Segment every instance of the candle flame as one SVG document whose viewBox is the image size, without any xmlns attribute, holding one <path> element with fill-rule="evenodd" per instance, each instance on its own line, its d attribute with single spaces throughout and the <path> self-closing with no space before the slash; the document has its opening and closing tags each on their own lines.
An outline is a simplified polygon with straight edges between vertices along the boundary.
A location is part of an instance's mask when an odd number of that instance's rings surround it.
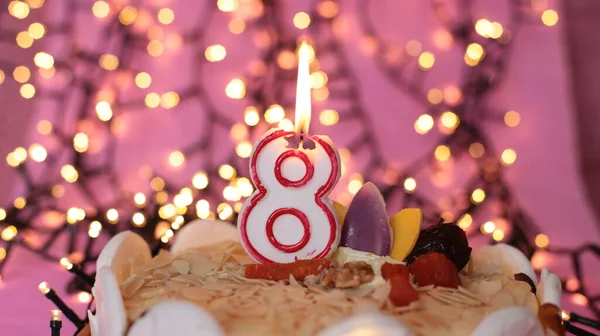
<svg viewBox="0 0 600 336">
<path fill-rule="evenodd" d="M 298 51 L 298 72 L 296 96 L 295 121 L 296 132 L 307 135 L 311 117 L 311 94 L 309 66 L 310 53 L 309 46 L 306 42 L 302 42 Z"/>
</svg>

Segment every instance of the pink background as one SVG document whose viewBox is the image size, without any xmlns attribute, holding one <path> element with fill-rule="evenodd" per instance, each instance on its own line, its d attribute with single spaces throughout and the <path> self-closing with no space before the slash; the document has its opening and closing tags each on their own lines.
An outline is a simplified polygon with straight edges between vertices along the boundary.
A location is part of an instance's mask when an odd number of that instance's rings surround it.
<svg viewBox="0 0 600 336">
<path fill-rule="evenodd" d="M 594 218 L 583 193 L 577 169 L 572 107 L 568 90 L 564 44 L 561 38 L 562 20 L 557 26 L 525 25 L 513 45 L 513 52 L 506 80 L 492 100 L 500 111 L 515 110 L 521 114 L 522 121 L 519 127 L 513 128 L 490 123 L 487 128 L 497 150 L 512 148 L 518 153 L 518 160 L 508 171 L 507 176 L 520 203 L 555 245 L 567 247 L 600 240 Z M 407 96 L 398 92 L 375 67 L 372 57 L 365 54 L 360 47 L 360 28 L 356 22 L 356 0 L 343 2 L 342 15 L 349 19 L 349 30 L 343 39 L 346 54 L 360 78 L 363 99 L 378 130 L 378 139 L 387 158 L 403 166 L 414 160 L 436 143 L 440 133 L 416 134 L 413 128 L 414 121 L 424 111 Z M 180 170 L 169 167 L 167 157 L 170 151 L 189 145 L 201 129 L 204 112 L 199 104 L 187 102 L 172 110 L 157 109 L 132 111 L 123 117 L 124 133 L 119 137 L 118 166 L 124 178 L 130 180 L 129 189 L 137 191 L 143 184 L 137 177 L 137 170 L 141 164 L 148 164 L 173 180 L 182 183 L 190 180 L 199 162 L 189 161 Z M 4 280 L 0 287 L 0 335 L 39 335 L 48 332 L 49 310 L 54 307 L 37 291 L 37 284 L 46 280 L 83 316 L 83 305 L 64 293 L 62 285 L 70 276 L 57 265 L 43 262 L 28 252 L 19 249 L 5 269 Z M 402 44 L 411 39 L 422 41 L 424 49 L 434 51 L 436 63 L 425 83 L 425 88 L 442 87 L 457 82 L 458 67 L 464 66 L 461 49 L 456 46 L 449 50 L 440 50 L 433 42 L 434 32 L 441 28 L 432 15 L 429 3 L 422 1 L 394 1 L 388 0 L 371 7 L 371 14 L 376 18 L 376 29 L 383 36 Z M 230 117 L 241 122 L 245 101 L 231 101 L 224 95 L 224 87 L 230 79 L 244 72 L 256 50 L 248 31 L 235 36 L 226 29 L 231 14 L 220 12 L 211 24 L 207 45 L 218 43 L 227 47 L 227 56 L 224 61 L 206 66 L 202 81 L 211 89 L 210 94 L 215 104 Z M 162 92 L 184 88 L 191 77 L 190 69 L 192 50 L 186 48 L 177 52 L 166 51 L 158 60 L 140 54 L 140 69 L 153 75 L 153 86 L 143 91 L 133 87 L 125 90 L 127 96 L 139 100 L 149 91 Z M 11 127 L 5 127 L 5 145 L 0 145 L 0 158 L 4 156 L 18 144 L 27 145 L 35 141 L 44 142 L 30 125 L 41 118 L 51 118 L 52 110 L 41 103 L 36 107 L 36 116 L 29 120 L 11 119 L 8 115 L 19 113 L 20 104 L 2 114 L 6 124 L 13 122 Z M 175 10 L 176 20 L 165 31 L 178 31 L 190 27 L 198 11 L 193 0 L 154 0 L 145 2 L 158 8 L 167 5 Z M 93 18 L 89 10 L 87 16 L 78 20 L 79 40 L 87 48 L 93 48 L 100 20 Z M 503 22 L 506 18 L 504 2 L 478 1 L 475 12 L 494 21 Z M 313 133 L 330 135 L 339 148 L 347 143 L 342 125 L 330 127 L 318 126 L 318 117 L 313 113 Z M 290 25 L 295 12 L 308 8 L 308 2 L 284 1 L 288 4 L 285 19 Z M 564 276 L 570 275 L 562 260 L 542 260 L 553 270 Z M 7 86 L 5 92 L 0 91 L 3 101 L 10 95 L 17 97 L 18 86 Z M 453 183 L 435 193 L 444 194 L 458 192 L 461 186 Z M 586 313 L 584 308 L 574 305 L 565 297 L 566 308 Z M 600 283 L 597 271 L 590 273 L 587 283 Z M 52 15 L 57 6 L 48 4 L 46 15 Z M 69 335 L 74 329 L 67 321 L 63 330 Z M 230 141 L 222 136 L 223 147 L 231 147 Z M 346 186 L 340 184 L 337 195 L 344 194 Z M 477 218 L 475 224 L 480 224 L 491 218 Z M 32 134 L 25 139 L 20 135 L 26 131 Z M 315 104 L 312 111 L 319 111 L 322 107 Z M 550 0 L 549 7 L 556 8 L 556 4 Z M 452 169 L 461 170 L 457 162 Z M 42 81 L 39 85 L 53 85 Z"/>
</svg>

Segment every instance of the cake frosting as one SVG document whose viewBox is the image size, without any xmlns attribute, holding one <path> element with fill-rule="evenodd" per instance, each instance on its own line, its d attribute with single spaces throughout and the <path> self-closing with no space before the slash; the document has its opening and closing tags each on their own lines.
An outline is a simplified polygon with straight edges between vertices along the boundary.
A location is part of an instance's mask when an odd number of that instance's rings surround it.
<svg viewBox="0 0 600 336">
<path fill-rule="evenodd" d="M 420 299 L 405 306 L 397 306 L 389 301 L 390 285 L 381 275 L 382 264 L 404 264 L 392 258 L 342 247 L 333 255 L 332 262 L 339 265 L 362 261 L 372 267 L 373 277 L 367 282 L 351 288 L 324 287 L 312 279 L 297 281 L 293 276 L 284 281 L 246 278 L 245 267 L 256 263 L 231 235 L 231 224 L 219 221 L 199 220 L 186 225 L 176 237 L 171 251 L 162 251 L 152 259 L 148 248 L 140 248 L 137 234 L 128 231 L 117 234 L 102 252 L 97 265 L 98 269 L 94 294 L 97 300 L 95 316 L 89 312 L 91 335 L 174 335 L 313 335 L 323 336 L 346 335 L 382 335 L 513 335 L 555 335 L 561 332 L 544 327 L 537 317 L 545 303 L 560 308 L 560 280 L 545 268 L 539 282 L 531 265 L 519 250 L 504 244 L 482 247 L 474 253 L 460 273 L 460 286 L 453 288 L 431 285 L 415 287 Z M 516 274 L 526 274 L 534 283 L 518 280 Z"/>
</svg>

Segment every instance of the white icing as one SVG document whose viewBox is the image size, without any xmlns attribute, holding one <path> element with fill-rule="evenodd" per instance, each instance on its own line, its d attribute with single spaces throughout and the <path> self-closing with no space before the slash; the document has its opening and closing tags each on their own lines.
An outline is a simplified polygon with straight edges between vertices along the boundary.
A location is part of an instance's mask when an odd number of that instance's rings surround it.
<svg viewBox="0 0 600 336">
<path fill-rule="evenodd" d="M 137 319 L 128 332 L 127 336 L 169 336 L 173 335 L 190 336 L 222 336 L 224 333 L 218 323 L 209 312 L 194 304 L 186 301 L 167 301 L 156 305 L 149 310 L 145 315 Z"/>
<path fill-rule="evenodd" d="M 131 269 L 132 265 L 137 266 L 148 263 L 151 259 L 151 252 L 149 247 L 145 240 L 135 233 L 130 231 L 124 231 L 111 238 L 99 255 L 96 265 L 97 273 L 101 268 L 106 266 L 110 267 L 115 276 L 119 284 L 126 280 L 131 273 Z"/>
<path fill-rule="evenodd" d="M 384 263 L 397 264 L 404 264 L 403 262 L 399 261 L 387 256 L 383 257 L 372 253 L 356 250 L 346 247 L 338 247 L 332 258 L 339 263 L 338 264 L 342 265 L 348 262 L 363 261 L 371 266 L 376 276 L 381 275 L 381 269 Z"/>
<path fill-rule="evenodd" d="M 544 336 L 543 328 L 536 316 L 533 315 L 530 310 L 524 307 L 509 307 L 497 311 L 486 317 L 471 334 L 471 336 Z"/>
<path fill-rule="evenodd" d="M 562 291 L 561 282 L 557 275 L 554 274 L 544 267 L 541 272 L 540 281 L 538 285 L 537 295 L 538 301 L 541 304 L 549 303 L 554 305 L 560 309 L 561 307 L 561 299 Z"/>
<path fill-rule="evenodd" d="M 310 150 L 300 149 L 314 166 L 314 174 L 307 184 L 298 188 L 286 187 L 280 184 L 275 175 L 275 162 L 282 153 L 289 151 L 288 142 L 283 136 L 265 144 L 260 152 L 254 151 L 251 157 L 251 161 L 256 155 L 256 172 L 260 181 L 253 180 L 254 184 L 261 183 L 267 191 L 263 198 L 257 203 L 248 214 L 246 230 L 249 244 L 261 255 L 270 260 L 281 263 L 288 263 L 298 259 L 310 259 L 330 247 L 330 252 L 325 256 L 330 256 L 338 245 L 341 235 L 341 229 L 331 201 L 325 194 L 322 200 L 332 214 L 336 225 L 335 235 L 331 244 L 329 242 L 331 237 L 329 219 L 326 213 L 315 201 L 315 195 L 326 183 L 332 173 L 332 165 L 331 160 L 322 145 L 315 141 L 315 149 Z M 297 252 L 290 253 L 282 251 L 273 246 L 267 236 L 265 227 L 268 219 L 274 211 L 286 208 L 298 209 L 309 219 L 310 237 L 307 244 Z M 291 221 L 282 216 L 278 221 L 278 225 L 284 228 L 278 230 L 277 237 L 281 243 L 292 245 L 302 240 L 305 229 L 298 230 L 297 220 Z M 282 166 L 284 176 L 299 175 L 299 171 L 304 171 L 305 167 L 299 168 L 298 160 L 288 160 L 288 164 Z M 239 216 L 238 227 L 253 200 L 259 193 L 259 189 L 246 200 Z M 266 134 L 254 147 L 256 149 L 273 131 Z M 339 179 L 340 169 L 338 169 L 337 175 L 333 175 L 334 183 Z M 335 155 L 335 160 L 340 161 L 337 151 L 332 145 Z M 242 238 L 241 240 L 246 250 L 250 250 Z M 330 142 L 327 137 L 319 136 L 323 140 Z M 254 172 L 251 167 L 251 176 Z M 291 169 L 298 170 L 292 173 Z"/>
<path fill-rule="evenodd" d="M 123 335 L 126 329 L 127 325 L 126 313 L 123 300 L 116 277 L 108 266 L 104 266 L 97 271 L 96 280 L 93 291 L 96 301 L 96 313 L 94 318 L 90 319 L 90 328 L 93 336 L 112 336 Z M 92 315 L 88 311 L 88 316 Z"/>
<path fill-rule="evenodd" d="M 490 265 L 496 265 L 502 268 L 503 273 L 512 275 L 522 273 L 526 275 L 535 283 L 538 281 L 534 270 L 528 258 L 518 249 L 512 246 L 503 244 L 481 246 L 472 256 L 475 268 L 484 268 Z"/>
<path fill-rule="evenodd" d="M 176 254 L 186 249 L 212 245 L 227 240 L 239 241 L 238 238 L 237 228 L 230 223 L 218 220 L 209 220 L 197 219 L 183 226 L 174 237 L 174 240 L 170 250 L 171 253 Z"/>
<path fill-rule="evenodd" d="M 327 328 L 317 335 L 319 336 L 402 336 L 413 336 L 414 334 L 404 325 L 393 319 L 382 314 L 374 313 L 367 313 L 353 316 Z"/>
</svg>

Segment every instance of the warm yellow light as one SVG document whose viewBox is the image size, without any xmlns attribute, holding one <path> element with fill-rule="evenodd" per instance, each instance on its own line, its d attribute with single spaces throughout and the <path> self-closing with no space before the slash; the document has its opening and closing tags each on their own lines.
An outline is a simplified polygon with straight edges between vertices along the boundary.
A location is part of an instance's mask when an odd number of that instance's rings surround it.
<svg viewBox="0 0 600 336">
<path fill-rule="evenodd" d="M 540 248 L 544 248 L 548 246 L 549 244 L 549 239 L 547 235 L 543 234 L 538 234 L 535 238 L 535 244 Z"/>
<path fill-rule="evenodd" d="M 219 219 L 223 220 L 227 220 L 232 214 L 233 216 L 233 210 L 231 206 L 229 204 L 225 203 L 221 203 L 218 208 L 217 210 Z"/>
<path fill-rule="evenodd" d="M 443 101 L 443 96 L 442 91 L 436 88 L 434 88 L 429 90 L 427 95 L 428 99 L 429 102 L 433 104 L 438 104 Z"/>
<path fill-rule="evenodd" d="M 20 89 L 20 93 L 23 98 L 28 99 L 32 98 L 35 94 L 36 91 L 34 86 L 31 84 L 27 83 L 27 84 L 22 85 Z"/>
<path fill-rule="evenodd" d="M 480 143 L 478 142 L 474 142 L 476 143 L 472 143 L 469 147 L 469 154 L 474 158 L 480 158 L 485 154 L 485 150 L 484 146 Z"/>
<path fill-rule="evenodd" d="M 41 39 L 45 34 L 46 30 L 44 25 L 38 22 L 33 22 L 28 28 L 28 34 L 34 39 Z"/>
<path fill-rule="evenodd" d="M 72 165 L 68 164 L 65 164 L 61 169 L 60 173 L 64 180 L 69 183 L 73 183 L 76 182 L 79 176 L 77 171 Z"/>
<path fill-rule="evenodd" d="M 236 172 L 235 168 L 228 164 L 224 164 L 219 167 L 218 172 L 220 177 L 227 180 L 231 180 L 236 176 Z"/>
<path fill-rule="evenodd" d="M 16 81 L 20 83 L 24 83 L 28 81 L 30 79 L 31 73 L 29 69 L 27 67 L 23 66 L 18 66 L 14 69 L 13 73 L 13 77 Z"/>
<path fill-rule="evenodd" d="M 168 198 L 168 193 L 164 191 L 158 191 L 154 196 L 155 201 L 159 204 L 163 204 L 167 202 Z"/>
<path fill-rule="evenodd" d="M 252 184 L 248 178 L 242 177 L 243 178 L 239 178 L 236 182 L 236 186 L 240 193 L 243 197 L 248 197 L 253 193 L 254 189 Z"/>
<path fill-rule="evenodd" d="M 69 259 L 68 257 L 63 257 L 59 260 L 59 264 L 63 267 L 67 269 L 71 269 L 73 266 L 73 265 Z"/>
<path fill-rule="evenodd" d="M 504 30 L 501 24 L 497 22 L 493 22 L 492 25 L 490 33 L 490 37 L 494 39 L 497 39 L 501 37 L 504 31 Z"/>
<path fill-rule="evenodd" d="M 166 219 L 173 217 L 177 214 L 175 205 L 169 203 L 159 208 L 159 209 L 158 213 L 161 218 Z"/>
<path fill-rule="evenodd" d="M 336 125 L 339 120 L 339 115 L 337 111 L 332 109 L 326 109 L 320 112 L 319 119 L 321 123 L 322 124 L 327 126 Z"/>
<path fill-rule="evenodd" d="M 339 5 L 335 2 L 331 0 L 326 0 L 319 3 L 318 2 L 317 10 L 319 14 L 320 15 L 325 18 L 329 19 L 333 18 L 338 15 L 339 11 Z"/>
<path fill-rule="evenodd" d="M 108 54 L 104 54 L 100 56 L 99 61 L 100 66 L 104 69 L 110 71 L 117 69 L 117 68 L 119 64 L 119 60 L 116 55 Z"/>
<path fill-rule="evenodd" d="M 110 11 L 110 7 L 108 3 L 104 1 L 97 1 L 93 4 L 92 9 L 93 15 L 98 18 L 103 18 L 107 17 Z"/>
<path fill-rule="evenodd" d="M 303 29 L 307 28 L 310 24 L 311 20 L 309 15 L 305 12 L 299 12 L 294 15 L 293 20 L 294 26 L 299 29 Z"/>
<path fill-rule="evenodd" d="M 298 71 L 296 92 L 295 121 L 296 132 L 303 134 L 308 134 L 309 127 L 311 116 L 311 94 L 310 81 L 309 66 L 311 50 L 314 52 L 314 50 L 311 46 L 304 42 L 303 41 L 298 49 Z"/>
<path fill-rule="evenodd" d="M 39 144 L 32 144 L 29 148 L 29 155 L 32 159 L 33 161 L 38 162 L 43 162 L 47 157 L 47 151 L 44 147 Z"/>
<path fill-rule="evenodd" d="M 42 7 L 45 1 L 46 0 L 26 0 L 26 2 L 29 6 L 29 7 L 33 9 L 37 9 Z"/>
<path fill-rule="evenodd" d="M 134 196 L 134 201 L 137 206 L 140 207 L 144 206 L 146 203 L 146 198 L 145 194 L 141 192 L 137 192 Z"/>
<path fill-rule="evenodd" d="M 71 224 L 74 224 L 81 220 L 85 219 L 86 214 L 84 210 L 80 208 L 74 207 L 70 207 L 72 208 L 69 208 L 66 215 L 67 217 L 67 222 Z"/>
<path fill-rule="evenodd" d="M 78 298 L 79 302 L 84 303 L 88 303 L 91 301 L 92 297 L 93 296 L 89 293 L 82 291 L 78 294 Z"/>
<path fill-rule="evenodd" d="M 146 221 L 145 215 L 140 212 L 135 212 L 132 217 L 132 221 L 135 226 L 142 227 L 145 225 Z"/>
<path fill-rule="evenodd" d="M 52 67 L 48 69 L 40 69 L 38 70 L 41 77 L 45 79 L 50 79 L 54 76 L 56 72 L 56 68 L 54 67 Z"/>
<path fill-rule="evenodd" d="M 34 39 L 30 36 L 29 32 L 24 31 L 19 33 L 18 33 L 16 37 L 16 41 L 18 46 L 24 49 L 31 47 L 34 41 Z"/>
<path fill-rule="evenodd" d="M 192 181 L 192 185 L 197 189 L 204 189 L 208 186 L 209 180 L 207 174 L 204 172 L 198 172 L 193 176 Z"/>
<path fill-rule="evenodd" d="M 163 8 L 161 9 L 160 9 L 157 16 L 160 23 L 167 25 L 173 22 L 175 16 L 173 11 L 169 8 Z"/>
<path fill-rule="evenodd" d="M 587 297 L 580 293 L 574 293 L 571 298 L 572 302 L 576 304 L 581 306 L 585 306 L 588 305 L 588 301 Z"/>
<path fill-rule="evenodd" d="M 145 98 L 145 104 L 150 108 L 155 108 L 159 106 L 161 101 L 161 100 L 160 96 L 156 93 L 154 92 L 150 92 L 152 93 L 147 94 Z"/>
<path fill-rule="evenodd" d="M 569 277 L 566 282 L 565 284 L 565 288 L 570 291 L 575 291 L 579 289 L 580 288 L 580 284 L 579 280 L 575 277 Z"/>
<path fill-rule="evenodd" d="M 81 132 L 76 134 L 75 135 L 73 139 L 73 146 L 76 151 L 82 153 L 88 150 L 89 146 L 89 139 L 87 135 L 87 134 Z"/>
<path fill-rule="evenodd" d="M 326 100 L 329 96 L 329 89 L 326 87 L 321 87 L 323 88 L 315 89 L 313 93 L 314 100 L 318 102 L 322 102 Z"/>
<path fill-rule="evenodd" d="M 54 60 L 53 56 L 45 52 L 38 52 L 34 57 L 34 61 L 35 65 L 43 69 L 48 69 L 52 68 L 54 64 Z"/>
<path fill-rule="evenodd" d="M 152 81 L 152 79 L 150 75 L 146 72 L 140 72 L 135 76 L 135 80 L 136 86 L 143 89 L 147 88 L 151 85 Z"/>
<path fill-rule="evenodd" d="M 428 52 L 424 52 L 420 55 L 418 60 L 419 66 L 422 70 L 428 70 L 432 68 L 435 62 L 435 57 L 433 53 L 426 51 Z"/>
<path fill-rule="evenodd" d="M 253 146 L 249 141 L 243 140 L 245 141 L 242 141 L 237 144 L 235 149 L 238 156 L 242 158 L 249 158 L 252 152 Z"/>
<path fill-rule="evenodd" d="M 364 183 L 363 180 L 362 176 L 358 174 L 354 174 L 348 184 L 348 185 L 347 189 L 350 194 L 354 195 L 360 190 Z"/>
<path fill-rule="evenodd" d="M 278 127 L 279 128 L 285 131 L 293 131 L 295 127 L 294 126 L 293 122 L 289 119 L 285 118 L 279 122 Z"/>
<path fill-rule="evenodd" d="M 241 195 L 239 191 L 236 187 L 232 186 L 228 186 L 224 188 L 223 192 L 223 196 L 226 200 L 233 201 L 238 201 L 241 199 Z"/>
<path fill-rule="evenodd" d="M 124 25 L 130 25 L 134 22 L 137 17 L 138 13 L 136 8 L 132 6 L 126 6 L 120 11 L 119 16 L 119 21 Z"/>
<path fill-rule="evenodd" d="M 98 221 L 92 221 L 89 226 L 88 233 L 88 235 L 92 238 L 97 238 L 99 235 L 102 229 L 102 224 Z"/>
<path fill-rule="evenodd" d="M 432 116 L 428 114 L 422 114 L 416 121 L 414 125 L 414 127 L 415 131 L 419 134 L 425 134 L 431 130 L 433 128 L 434 124 L 434 120 Z"/>
<path fill-rule="evenodd" d="M 471 195 L 471 202 L 475 204 L 478 204 L 484 201 L 484 200 L 486 196 L 484 189 L 478 188 L 473 191 Z"/>
<path fill-rule="evenodd" d="M 235 11 L 238 7 L 238 0 L 217 0 L 217 5 L 218 9 L 224 12 L 231 12 Z"/>
<path fill-rule="evenodd" d="M 543 12 L 541 16 L 542 21 L 545 25 L 549 26 L 553 26 L 557 24 L 558 20 L 559 19 L 558 14 L 555 10 L 549 9 Z"/>
<path fill-rule="evenodd" d="M 7 215 L 7 213 L 5 209 L 4 208 L 0 208 L 0 221 L 2 221 L 6 219 Z"/>
<path fill-rule="evenodd" d="M 155 191 L 160 191 L 164 189 L 165 185 L 165 181 L 160 177 L 156 176 L 157 177 L 152 178 L 150 182 L 151 189 Z"/>
<path fill-rule="evenodd" d="M 208 201 L 203 199 L 199 200 L 196 204 L 196 212 L 198 217 L 202 219 L 207 219 L 210 215 L 210 206 Z"/>
<path fill-rule="evenodd" d="M 163 94 L 160 99 L 160 104 L 163 108 L 168 109 L 170 109 L 178 105 L 180 101 L 180 97 L 177 93 L 173 91 L 170 91 Z"/>
<path fill-rule="evenodd" d="M 233 139 L 237 140 L 241 140 L 245 139 L 248 134 L 248 132 L 247 128 L 244 124 L 240 123 L 235 123 L 232 127 L 230 131 L 230 134 Z"/>
<path fill-rule="evenodd" d="M 406 178 L 404 182 L 404 186 L 405 192 L 410 193 L 414 192 L 417 186 L 417 183 L 415 179 L 411 177 L 407 178 Z"/>
<path fill-rule="evenodd" d="M 498 229 L 493 232 L 492 236 L 495 241 L 502 241 L 504 239 L 504 235 L 505 237 L 504 231 Z"/>
<path fill-rule="evenodd" d="M 12 225 L 11 225 L 2 230 L 1 234 L 0 232 L 0 237 L 5 241 L 10 241 L 13 239 L 14 239 L 18 232 L 16 227 Z"/>
<path fill-rule="evenodd" d="M 247 106 L 244 112 L 244 120 L 246 124 L 250 126 L 254 126 L 258 124 L 260 120 L 260 117 L 257 109 L 253 106 Z"/>
<path fill-rule="evenodd" d="M 13 205 L 18 209 L 22 209 L 26 206 L 27 202 L 25 198 L 21 196 L 14 199 Z"/>
<path fill-rule="evenodd" d="M 441 124 L 445 127 L 449 129 L 453 129 L 457 128 L 460 122 L 458 116 L 454 113 L 450 111 L 443 112 L 440 118 Z"/>
<path fill-rule="evenodd" d="M 44 281 L 45 282 L 41 282 L 38 286 L 38 288 L 42 294 L 47 294 L 51 289 L 48 283 Z"/>
<path fill-rule="evenodd" d="M 504 121 L 507 126 L 511 127 L 515 127 L 519 125 L 520 121 L 520 116 L 518 112 L 512 111 L 508 111 L 504 116 Z"/>
<path fill-rule="evenodd" d="M 117 210 L 113 208 L 109 209 L 108 209 L 106 213 L 106 217 L 109 222 L 114 224 L 115 223 L 117 222 L 119 218 L 119 214 Z"/>
<path fill-rule="evenodd" d="M 480 35 L 487 38 L 491 35 L 493 29 L 492 24 L 489 20 L 485 19 L 481 19 L 476 22 L 475 27 L 476 32 Z"/>
<path fill-rule="evenodd" d="M 147 51 L 151 56 L 156 57 L 161 56 L 164 51 L 164 47 L 161 41 L 157 40 L 152 40 L 148 43 L 147 47 Z"/>
<path fill-rule="evenodd" d="M 205 56 L 207 60 L 211 62 L 215 62 L 222 61 L 226 56 L 226 48 L 219 44 L 215 44 L 217 45 L 212 45 L 206 48 L 205 52 Z"/>
<path fill-rule="evenodd" d="M 95 105 L 95 110 L 99 120 L 104 121 L 108 121 L 113 117 L 113 113 L 112 109 L 110 105 L 107 101 L 100 101 Z"/>
<path fill-rule="evenodd" d="M 0 261 L 4 260 L 6 257 L 7 253 L 5 248 L 1 247 L 0 248 Z"/>
<path fill-rule="evenodd" d="M 506 149 L 502 152 L 501 157 L 501 161 L 503 165 L 508 166 L 512 165 L 516 160 L 517 156 L 515 151 L 512 149 Z"/>
<path fill-rule="evenodd" d="M 327 84 L 328 80 L 327 74 L 322 71 L 318 71 L 311 74 L 310 73 L 310 78 L 311 88 L 316 89 L 322 88 L 323 87 Z"/>
<path fill-rule="evenodd" d="M 473 220 L 471 215 L 469 214 L 465 214 L 457 221 L 457 225 L 463 229 L 466 229 L 472 225 Z"/>
<path fill-rule="evenodd" d="M 481 230 L 483 233 L 487 233 L 488 234 L 494 232 L 496 229 L 496 224 L 493 222 L 492 221 L 488 221 L 482 225 Z"/>
<path fill-rule="evenodd" d="M 241 34 L 245 29 L 246 25 L 244 21 L 242 19 L 238 18 L 234 18 L 229 22 L 228 27 L 231 33 L 236 34 Z"/>
<path fill-rule="evenodd" d="M 474 60 L 478 60 L 482 58 L 484 53 L 484 49 L 483 48 L 480 44 L 476 43 L 472 43 L 467 46 L 466 53 L 466 55 L 470 58 Z"/>
<path fill-rule="evenodd" d="M 167 229 L 161 237 L 161 241 L 166 244 L 167 243 L 168 243 L 170 239 L 174 236 L 174 232 L 170 229 Z"/>
<path fill-rule="evenodd" d="M 440 145 L 435 149 L 434 154 L 437 160 L 442 161 L 447 161 L 451 156 L 451 151 L 449 147 L 445 145 Z"/>
<path fill-rule="evenodd" d="M 278 54 L 278 55 L 276 59 L 278 65 L 283 69 L 290 70 L 296 67 L 297 63 L 297 58 L 296 54 L 292 51 L 287 49 L 282 51 Z"/>
<path fill-rule="evenodd" d="M 27 151 L 22 147 L 17 147 L 12 153 L 14 157 L 14 159 L 20 162 L 21 163 L 26 160 L 27 156 Z"/>
<path fill-rule="evenodd" d="M 3 72 L 0 68 L 0 84 L 2 84 L 5 80 L 6 77 L 4 71 Z"/>
<path fill-rule="evenodd" d="M 169 154 L 168 159 L 170 165 L 174 167 L 181 167 L 184 163 L 185 162 L 185 158 L 184 154 L 180 151 L 174 151 Z"/>
<path fill-rule="evenodd" d="M 53 197 L 59 198 L 63 196 L 64 196 L 64 187 L 60 185 L 54 185 L 51 189 L 51 193 Z"/>
<path fill-rule="evenodd" d="M 228 97 L 232 99 L 241 99 L 245 96 L 246 90 L 246 85 L 244 81 L 242 79 L 238 78 L 234 78 L 226 85 L 225 92 Z"/>
<path fill-rule="evenodd" d="M 414 57 L 418 56 L 421 52 L 422 48 L 422 46 L 420 42 L 416 40 L 411 40 L 407 42 L 405 46 L 405 50 L 407 54 Z"/>
<path fill-rule="evenodd" d="M 30 10 L 29 6 L 25 3 L 21 1 L 11 1 L 8 6 L 9 13 L 14 17 L 19 19 L 23 19 L 27 17 L 29 14 Z"/>
<path fill-rule="evenodd" d="M 445 88 L 444 87 L 443 93 L 444 99 L 451 105 L 456 105 L 462 101 L 462 92 L 458 86 L 454 85 L 450 85 Z"/>
<path fill-rule="evenodd" d="M 265 115 L 265 120 L 270 123 L 276 123 L 282 121 L 285 116 L 285 112 L 282 106 L 281 106 L 277 104 L 273 104 L 266 110 Z"/>
</svg>

